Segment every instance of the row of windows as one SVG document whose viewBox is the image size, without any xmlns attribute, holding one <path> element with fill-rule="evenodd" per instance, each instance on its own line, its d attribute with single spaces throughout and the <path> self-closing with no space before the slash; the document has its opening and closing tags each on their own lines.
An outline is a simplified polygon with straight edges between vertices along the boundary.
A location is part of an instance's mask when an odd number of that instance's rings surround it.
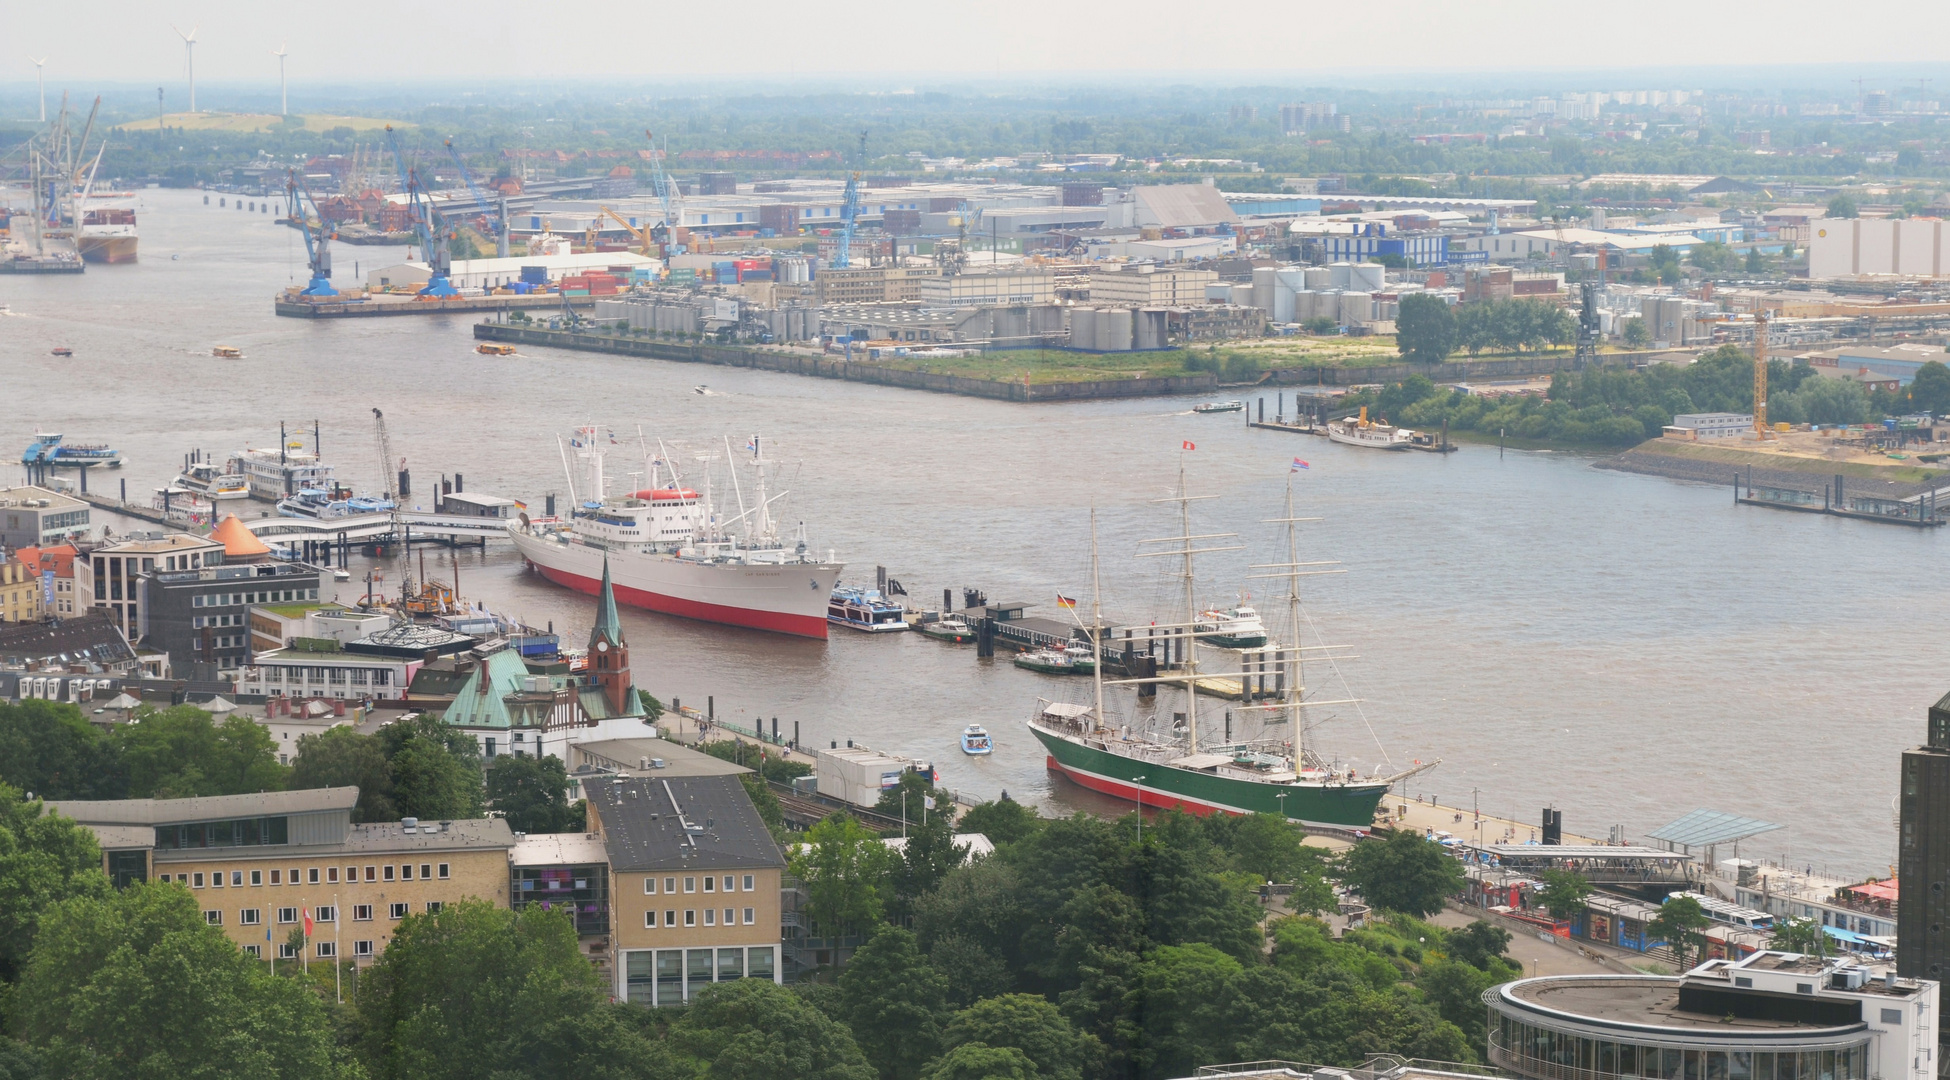
<svg viewBox="0 0 1950 1080">
<path fill-rule="evenodd" d="M 269 885 L 338 884 L 341 880 L 339 868 L 335 866 L 320 868 L 315 866 L 307 868 L 240 870 L 210 872 L 207 876 L 207 887 L 225 888 L 226 876 L 231 887 L 244 887 L 247 875 L 249 886 L 263 886 L 267 875 Z M 367 865 L 364 869 L 364 882 L 415 881 L 415 866 L 410 864 Z M 448 863 L 418 864 L 418 877 L 422 880 L 451 878 L 451 869 Z M 173 880 L 199 889 L 206 887 L 206 873 L 195 872 L 174 874 Z M 360 881 L 359 866 L 346 866 L 343 881 L 350 884 Z M 161 874 L 158 880 L 166 882 L 172 881 L 172 874 Z"/>
<path fill-rule="evenodd" d="M 721 925 L 718 921 L 718 909 L 704 909 L 702 925 L 708 927 L 722 925 L 727 926 L 738 925 L 736 908 L 723 908 Z M 682 912 L 684 928 L 698 926 L 698 910 L 687 909 Z M 678 927 L 678 910 L 664 910 L 663 927 Z M 657 911 L 648 909 L 644 914 L 645 929 L 654 929 L 658 928 Z M 755 921 L 755 907 L 744 907 L 743 912 L 743 925 L 753 925 Z"/>
<path fill-rule="evenodd" d="M 679 1005 L 711 983 L 753 978 L 770 981 L 775 978 L 775 946 L 628 951 L 624 955 L 625 994 L 629 1002 L 645 1005 Z"/>
<path fill-rule="evenodd" d="M 301 921 L 301 910 L 296 907 L 280 907 L 275 909 L 276 922 L 280 925 L 296 924 Z M 313 911 L 314 924 L 336 923 L 338 919 L 338 910 L 330 905 L 323 905 Z M 239 911 L 239 925 L 250 926 L 262 925 L 263 908 L 246 908 Z M 352 906 L 352 922 L 372 921 L 374 917 L 374 905 L 360 904 Z M 388 905 L 389 918 L 396 921 L 405 919 L 410 913 L 410 904 L 403 902 L 395 902 Z M 207 924 L 220 926 L 224 923 L 222 910 L 210 909 L 203 912 Z M 443 905 L 439 900 L 425 903 L 427 913 L 439 913 Z"/>
<path fill-rule="evenodd" d="M 659 878 L 646 876 L 643 880 L 643 891 L 645 895 L 657 895 Z M 698 891 L 699 878 L 692 876 L 682 877 L 682 893 L 692 893 Z M 702 891 L 706 893 L 718 891 L 720 878 L 705 875 L 702 879 Z M 678 893 L 677 877 L 662 877 L 662 892 L 666 894 Z M 736 891 L 734 887 L 740 880 L 734 875 L 723 875 L 722 880 L 722 891 L 728 893 Z M 755 875 L 747 874 L 742 876 L 742 891 L 755 891 Z"/>
<path fill-rule="evenodd" d="M 263 681 L 270 683 L 289 682 L 293 684 L 320 683 L 365 685 L 369 682 L 375 685 L 391 685 L 391 670 L 360 667 L 316 667 L 293 665 L 261 665 Z"/>
<path fill-rule="evenodd" d="M 1759 1052 L 1680 1049 L 1594 1039 L 1523 1022 L 1500 1014 L 1491 1030 L 1491 1062 L 1532 1074 L 1572 1069 L 1583 1070 L 1582 1075 L 1640 1077 L 1652 1080 L 1861 1080 L 1868 1075 L 1868 1048 L 1866 1043 L 1835 1050 L 1795 1052 Z"/>
<path fill-rule="evenodd" d="M 335 958 L 337 954 L 337 942 L 321 941 L 313 943 L 314 957 L 322 960 Z M 367 958 L 375 955 L 375 942 L 371 940 L 360 940 L 352 943 L 354 958 Z M 300 959 L 299 950 L 289 943 L 279 944 L 279 958 L 290 960 Z M 243 951 L 254 957 L 263 958 L 262 945 L 251 944 L 243 946 Z"/>
<path fill-rule="evenodd" d="M 213 607 L 291 602 L 318 599 L 318 589 L 282 589 L 232 593 L 199 594 L 192 598 L 192 607 Z"/>
<path fill-rule="evenodd" d="M 288 818 L 280 816 L 157 827 L 155 831 L 155 847 L 160 850 L 262 845 L 283 845 L 288 843 Z"/>
<path fill-rule="evenodd" d="M 245 622 L 244 616 L 240 614 L 224 614 L 226 615 L 198 616 L 193 617 L 193 628 L 244 626 Z"/>
</svg>

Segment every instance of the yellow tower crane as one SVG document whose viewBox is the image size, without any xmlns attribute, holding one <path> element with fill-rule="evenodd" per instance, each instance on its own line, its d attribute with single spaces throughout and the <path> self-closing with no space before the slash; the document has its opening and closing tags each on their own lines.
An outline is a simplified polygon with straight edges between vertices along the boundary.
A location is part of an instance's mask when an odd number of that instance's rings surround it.
<svg viewBox="0 0 1950 1080">
<path fill-rule="evenodd" d="M 657 257 L 658 253 L 648 227 L 639 227 L 631 223 L 607 206 L 601 206 L 600 211 L 636 236 L 641 246 L 640 254 L 650 257 Z"/>
<path fill-rule="evenodd" d="M 1764 309 L 1756 313 L 1753 354 L 1754 374 L 1753 396 L 1754 428 L 1757 439 L 1766 440 L 1773 437 L 1767 418 L 1768 373 L 1767 366 L 1767 330 L 1769 319 L 1768 312 Z"/>
</svg>

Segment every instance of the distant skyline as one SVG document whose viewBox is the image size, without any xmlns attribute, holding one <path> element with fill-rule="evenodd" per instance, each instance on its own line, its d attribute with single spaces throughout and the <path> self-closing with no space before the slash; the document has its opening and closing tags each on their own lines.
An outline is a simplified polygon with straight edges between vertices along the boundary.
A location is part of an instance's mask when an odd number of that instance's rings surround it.
<svg viewBox="0 0 1950 1080">
<path fill-rule="evenodd" d="M 1531 79 L 1597 77 L 1605 69 L 1692 69 L 1691 84 L 1741 83 L 1737 69 L 1751 66 L 1915 64 L 1921 76 L 1945 63 L 1940 42 L 1950 35 L 1950 5 L 1937 0 L 1892 0 L 1868 10 L 1797 0 L 1761 6 L 1718 0 L 1640 0 L 1632 5 L 1571 7 L 1543 0 L 1397 0 L 1383 5 L 1295 4 L 1288 0 L 1237 0 L 1219 5 L 1130 0 L 1118 5 L 1011 0 L 922 4 L 878 0 L 826 0 L 822 3 L 540 5 L 499 0 L 437 4 L 419 0 L 344 0 L 327 8 L 206 0 L 101 0 L 88 6 L 84 25 L 62 5 L 16 4 L 8 14 L 0 84 L 32 83 L 30 55 L 47 57 L 48 92 L 85 92 L 102 81 L 162 85 L 187 102 L 184 46 L 170 25 L 197 26 L 196 81 L 209 89 L 278 85 L 277 47 L 288 41 L 291 91 L 366 81 L 495 85 L 550 79 L 782 83 L 806 76 L 885 84 L 907 78 L 934 82 L 1031 75 L 1070 80 L 1349 82 L 1368 74 L 1393 84 L 1421 73 L 1509 73 Z"/>
</svg>

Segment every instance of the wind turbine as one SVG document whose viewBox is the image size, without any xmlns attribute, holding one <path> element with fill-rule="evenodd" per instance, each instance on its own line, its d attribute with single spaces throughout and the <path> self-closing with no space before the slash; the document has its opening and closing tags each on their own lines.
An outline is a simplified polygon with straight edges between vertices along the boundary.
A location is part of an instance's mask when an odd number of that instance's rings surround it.
<svg viewBox="0 0 1950 1080">
<path fill-rule="evenodd" d="M 172 29 L 182 37 L 186 46 L 186 54 L 188 77 L 189 105 L 189 112 L 193 115 L 196 111 L 194 91 L 194 55 L 193 51 L 198 27 L 194 26 L 188 34 L 184 34 L 172 24 Z"/>
<path fill-rule="evenodd" d="M 28 58 L 37 67 L 37 86 L 39 93 L 40 122 L 46 123 L 44 76 L 44 65 L 49 57 L 45 56 L 39 59 L 35 59 L 30 56 Z"/>
<path fill-rule="evenodd" d="M 288 96 L 285 72 L 285 59 L 288 54 L 288 42 L 282 43 L 280 48 L 270 53 L 278 58 L 280 62 L 281 116 L 288 116 Z"/>
</svg>

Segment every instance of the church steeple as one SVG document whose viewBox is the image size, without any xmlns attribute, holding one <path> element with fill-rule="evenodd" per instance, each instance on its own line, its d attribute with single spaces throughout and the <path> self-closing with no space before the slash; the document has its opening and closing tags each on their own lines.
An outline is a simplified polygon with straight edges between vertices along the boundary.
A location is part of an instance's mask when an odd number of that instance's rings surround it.
<svg viewBox="0 0 1950 1080">
<path fill-rule="evenodd" d="M 636 694 L 630 669 L 628 651 L 616 604 L 608 561 L 605 557 L 597 618 L 589 639 L 589 679 L 600 690 L 612 715 L 630 715 L 637 712 Z"/>
</svg>

